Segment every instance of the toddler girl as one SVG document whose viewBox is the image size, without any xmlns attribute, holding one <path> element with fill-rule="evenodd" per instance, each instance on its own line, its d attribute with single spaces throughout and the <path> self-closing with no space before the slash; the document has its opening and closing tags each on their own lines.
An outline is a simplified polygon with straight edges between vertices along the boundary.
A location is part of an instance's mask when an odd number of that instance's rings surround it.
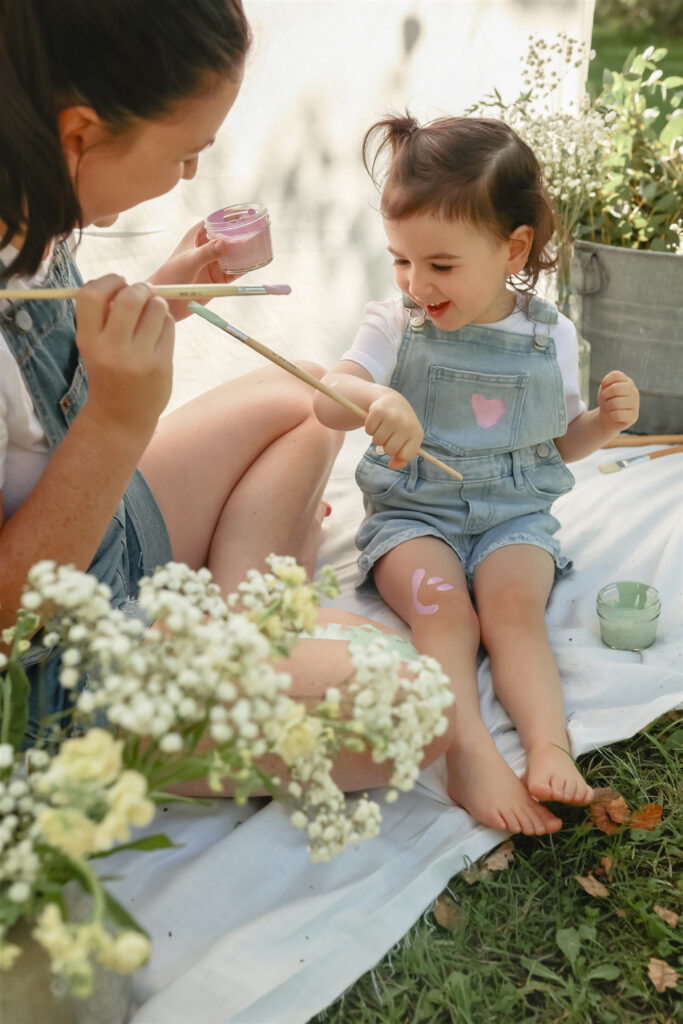
<svg viewBox="0 0 683 1024">
<path fill-rule="evenodd" d="M 488 119 L 443 118 L 422 127 L 409 115 L 383 119 L 369 130 L 362 145 L 365 164 L 374 178 L 378 157 L 389 157 L 381 197 L 381 211 L 402 299 L 370 303 L 353 345 L 324 380 L 368 411 L 364 429 L 373 439 L 356 472 L 367 514 L 357 536 L 362 572 L 371 575 L 383 599 L 411 628 L 415 647 L 440 661 L 457 694 L 447 759 L 449 795 L 483 824 L 514 832 L 540 834 L 557 830 L 562 824 L 540 801 L 587 804 L 593 795 L 569 755 L 560 679 L 546 632 L 544 611 L 553 584 L 571 565 L 560 552 L 551 505 L 575 482 L 565 463 L 594 451 L 638 418 L 638 393 L 631 379 L 614 370 L 601 381 L 596 410 L 587 411 L 578 394 L 577 339 L 571 322 L 533 291 L 540 272 L 554 266 L 547 250 L 554 229 L 553 214 L 537 159 L 528 146 L 504 123 Z M 481 641 L 489 654 L 495 691 L 517 729 L 527 754 L 526 774 L 521 782 L 500 755 L 480 716 L 475 658 Z M 353 430 L 359 421 L 319 393 L 313 403 L 320 421 L 334 429 Z M 417 454 L 420 445 L 463 474 L 460 484 Z"/>
</svg>

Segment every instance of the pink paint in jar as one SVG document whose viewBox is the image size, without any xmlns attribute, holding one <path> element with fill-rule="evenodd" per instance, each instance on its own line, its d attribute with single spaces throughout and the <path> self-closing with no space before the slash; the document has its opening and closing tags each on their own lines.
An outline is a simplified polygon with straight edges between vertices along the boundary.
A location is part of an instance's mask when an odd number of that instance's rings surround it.
<svg viewBox="0 0 683 1024">
<path fill-rule="evenodd" d="M 208 239 L 225 238 L 230 246 L 229 251 L 218 260 L 219 264 L 226 274 L 241 274 L 268 265 L 273 259 L 269 212 L 264 206 L 256 204 L 239 204 L 214 211 L 204 221 Z"/>
</svg>

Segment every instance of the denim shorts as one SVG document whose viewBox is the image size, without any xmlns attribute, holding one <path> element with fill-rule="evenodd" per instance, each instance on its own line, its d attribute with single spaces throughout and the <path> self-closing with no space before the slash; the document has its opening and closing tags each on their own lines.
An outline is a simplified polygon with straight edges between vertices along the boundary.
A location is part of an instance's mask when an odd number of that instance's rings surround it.
<svg viewBox="0 0 683 1024">
<path fill-rule="evenodd" d="M 358 589 L 372 589 L 369 578 L 377 561 L 390 550 L 407 541 L 424 536 L 433 536 L 447 544 L 457 556 L 461 563 L 470 588 L 476 571 L 486 557 L 496 550 L 506 546 L 524 544 L 542 548 L 550 553 L 555 565 L 555 581 L 566 575 L 572 568 L 572 562 L 561 554 L 559 543 L 554 535 L 559 526 L 558 520 L 548 512 L 537 511 L 504 521 L 479 534 L 446 533 L 435 524 L 412 518 L 408 515 L 385 518 L 367 546 L 362 550 L 358 563 L 363 576 Z"/>
<path fill-rule="evenodd" d="M 136 471 L 106 535 L 109 539 L 103 551 L 101 546 L 89 570 L 110 587 L 112 606 L 150 625 L 150 621 L 136 600 L 141 577 L 152 574 L 157 566 L 164 564 L 172 558 L 170 539 L 160 510 L 150 488 L 140 472 Z M 73 690 L 64 690 L 59 681 L 61 653 L 55 650 L 47 650 L 42 646 L 43 630 L 35 635 L 31 648 L 22 660 L 30 682 L 29 718 L 24 747 L 32 745 L 38 735 L 41 720 L 46 716 L 64 712 L 73 702 Z M 87 684 L 87 677 L 83 676 L 75 691 L 80 692 Z"/>
</svg>

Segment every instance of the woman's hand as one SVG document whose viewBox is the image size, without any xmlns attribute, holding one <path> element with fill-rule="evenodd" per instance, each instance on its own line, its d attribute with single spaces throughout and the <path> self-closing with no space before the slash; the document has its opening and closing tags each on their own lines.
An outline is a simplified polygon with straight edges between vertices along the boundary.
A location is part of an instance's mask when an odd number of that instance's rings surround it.
<svg viewBox="0 0 683 1024">
<path fill-rule="evenodd" d="M 423 429 L 411 406 L 405 398 L 397 392 L 388 388 L 383 388 L 377 398 L 369 405 L 365 428 L 366 433 L 370 435 L 374 444 L 382 447 L 386 453 L 392 457 L 388 465 L 392 469 L 401 469 L 416 456 L 423 439 Z"/>
<path fill-rule="evenodd" d="M 148 280 L 150 284 L 156 285 L 197 283 L 202 284 L 225 284 L 234 281 L 239 275 L 226 275 L 217 262 L 219 258 L 227 252 L 229 245 L 225 239 L 216 239 L 208 241 L 203 221 L 194 225 L 184 236 L 169 258 Z M 190 315 L 187 298 L 183 300 L 173 300 L 168 303 L 171 314 L 177 322 Z M 205 305 L 209 298 L 199 298 L 194 300 Z"/>
<path fill-rule="evenodd" d="M 146 283 L 128 285 L 119 275 L 108 275 L 87 283 L 79 293 L 76 306 L 77 326 L 76 342 L 87 373 L 88 385 L 87 414 L 106 430 L 135 438 L 146 445 L 170 396 L 172 381 L 172 365 L 175 325 L 165 300 L 155 295 Z"/>
<path fill-rule="evenodd" d="M 601 381 L 597 396 L 601 425 L 607 429 L 618 432 L 627 428 L 637 421 L 639 413 L 639 393 L 632 379 L 619 370 L 612 370 Z"/>
</svg>

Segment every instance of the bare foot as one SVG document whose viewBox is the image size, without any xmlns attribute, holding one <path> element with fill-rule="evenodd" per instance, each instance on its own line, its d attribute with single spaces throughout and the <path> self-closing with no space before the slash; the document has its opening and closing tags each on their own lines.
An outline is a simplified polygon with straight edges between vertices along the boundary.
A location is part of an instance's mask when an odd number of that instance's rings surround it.
<svg viewBox="0 0 683 1024">
<path fill-rule="evenodd" d="M 500 830 L 531 835 L 539 835 L 554 832 L 561 828 L 563 822 L 531 797 L 528 791 L 499 753 L 487 731 L 465 745 L 454 745 L 446 753 L 448 776 L 448 793 L 453 801 L 464 808 L 480 823 Z"/>
<path fill-rule="evenodd" d="M 298 561 L 301 566 L 306 569 L 309 580 L 313 579 L 316 564 L 319 545 L 319 539 L 322 522 L 331 512 L 331 507 L 326 501 L 320 501 L 301 549 Z"/>
<path fill-rule="evenodd" d="M 541 744 L 530 748 L 527 752 L 527 768 L 524 781 L 530 794 L 538 800 L 547 801 L 555 801 L 577 805 L 588 805 L 592 799 L 594 793 L 584 780 L 575 765 L 569 753 L 558 745 L 552 744 Z"/>
</svg>

